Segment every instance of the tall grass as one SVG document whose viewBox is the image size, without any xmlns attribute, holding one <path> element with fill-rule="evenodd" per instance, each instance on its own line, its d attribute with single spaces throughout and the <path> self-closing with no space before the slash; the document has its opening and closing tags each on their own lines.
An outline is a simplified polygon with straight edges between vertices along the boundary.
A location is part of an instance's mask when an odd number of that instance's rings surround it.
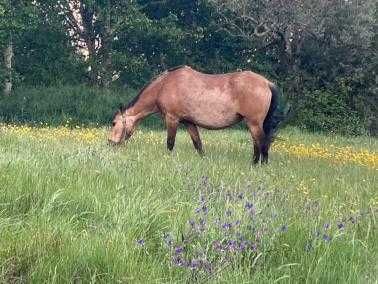
<svg viewBox="0 0 378 284">
<path fill-rule="evenodd" d="M 238 130 L 202 133 L 206 154 L 203 159 L 197 155 L 186 133 L 179 132 L 175 151 L 169 154 L 165 149 L 165 133 L 161 131 L 140 130 L 126 146 L 115 149 L 105 145 L 106 129 L 98 129 L 94 140 L 76 139 L 74 135 L 60 136 L 47 129 L 41 137 L 4 127 L 0 131 L 0 282 L 60 283 L 65 282 L 130 282 L 134 283 L 167 282 L 241 282 L 375 283 L 377 279 L 377 265 L 378 239 L 376 217 L 378 204 L 376 168 L 350 163 L 335 163 L 328 159 L 303 157 L 286 152 L 272 152 L 270 165 L 251 167 L 251 149 L 246 132 Z M 289 129 L 282 133 L 280 139 L 308 145 L 322 141 L 343 147 L 349 144 L 354 149 L 366 148 L 372 155 L 377 148 L 376 140 L 365 138 L 347 139 L 306 134 Z"/>
</svg>

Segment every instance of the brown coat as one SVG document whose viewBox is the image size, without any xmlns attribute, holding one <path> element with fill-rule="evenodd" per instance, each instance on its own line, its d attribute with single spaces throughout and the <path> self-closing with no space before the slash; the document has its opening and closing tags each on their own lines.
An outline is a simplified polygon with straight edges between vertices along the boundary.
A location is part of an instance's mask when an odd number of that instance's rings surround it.
<svg viewBox="0 0 378 284">
<path fill-rule="evenodd" d="M 201 73 L 187 66 L 183 66 L 163 73 L 145 87 L 129 106 L 115 114 L 110 138 L 111 142 L 118 143 L 131 136 L 138 121 L 150 114 L 160 112 L 165 119 L 168 131 L 168 137 L 167 141 L 168 149 L 173 150 L 174 140 L 178 124 L 183 123 L 187 126 L 190 135 L 197 150 L 202 154 L 202 145 L 198 132 L 197 126 L 209 129 L 221 129 L 226 128 L 244 119 L 250 129 L 254 142 L 255 157 L 254 161 L 258 162 L 262 152 L 263 161 L 267 161 L 267 157 L 271 134 L 268 129 L 264 129 L 264 123 L 270 109 L 273 115 L 275 105 L 270 104 L 276 86 L 261 75 L 248 71 L 214 75 Z"/>
</svg>

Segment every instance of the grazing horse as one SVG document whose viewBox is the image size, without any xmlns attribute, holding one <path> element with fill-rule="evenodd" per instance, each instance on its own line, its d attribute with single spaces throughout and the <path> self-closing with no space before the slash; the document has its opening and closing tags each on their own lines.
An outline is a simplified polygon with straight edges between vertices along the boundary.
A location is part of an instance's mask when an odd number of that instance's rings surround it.
<svg viewBox="0 0 378 284">
<path fill-rule="evenodd" d="M 180 66 L 164 72 L 147 84 L 129 104 L 117 111 L 114 115 L 109 138 L 109 144 L 118 144 L 130 138 L 139 122 L 148 115 L 155 113 L 160 113 L 165 121 L 167 129 L 167 150 L 173 150 L 177 128 L 180 122 L 185 125 L 195 148 L 199 154 L 203 154 L 203 149 L 197 126 L 208 129 L 223 129 L 231 126 L 244 119 L 253 138 L 254 152 L 253 162 L 256 164 L 260 161 L 265 164 L 268 160 L 268 151 L 280 119 L 276 114 L 279 92 L 275 85 L 262 76 L 249 71 L 212 75 L 199 72 L 187 66 Z"/>
</svg>

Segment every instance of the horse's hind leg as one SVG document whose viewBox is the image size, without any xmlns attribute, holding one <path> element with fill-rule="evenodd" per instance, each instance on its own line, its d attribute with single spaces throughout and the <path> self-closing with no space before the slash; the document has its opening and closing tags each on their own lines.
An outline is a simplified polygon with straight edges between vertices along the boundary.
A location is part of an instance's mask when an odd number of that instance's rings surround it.
<svg viewBox="0 0 378 284">
<path fill-rule="evenodd" d="M 184 122 L 184 123 L 187 127 L 187 130 L 192 140 L 194 146 L 197 151 L 201 156 L 204 154 L 201 140 L 200 138 L 198 129 L 196 125 L 192 123 L 188 122 Z"/>
<path fill-rule="evenodd" d="M 247 124 L 253 139 L 254 151 L 253 159 L 253 163 L 255 164 L 259 163 L 261 154 L 262 150 L 263 152 L 264 138 L 264 132 L 262 126 L 258 124 L 249 122 L 247 120 Z"/>
<path fill-rule="evenodd" d="M 172 151 L 174 147 L 175 143 L 176 134 L 177 132 L 177 128 L 179 123 L 178 119 L 169 115 L 167 115 L 165 116 L 167 131 L 167 149 L 170 151 Z"/>
<path fill-rule="evenodd" d="M 267 163 L 268 163 L 268 153 L 270 146 L 270 141 L 266 141 L 266 139 L 264 139 L 264 142 L 262 146 L 261 153 L 262 158 L 261 161 L 262 164 Z"/>
</svg>

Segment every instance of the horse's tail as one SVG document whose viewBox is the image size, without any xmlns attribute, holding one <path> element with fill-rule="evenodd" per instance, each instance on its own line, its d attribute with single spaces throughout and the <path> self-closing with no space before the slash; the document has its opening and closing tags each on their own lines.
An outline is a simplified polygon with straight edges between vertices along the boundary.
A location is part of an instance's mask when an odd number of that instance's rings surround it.
<svg viewBox="0 0 378 284">
<path fill-rule="evenodd" d="M 277 133 L 279 127 L 287 118 L 291 108 L 289 104 L 284 102 L 280 92 L 276 85 L 270 82 L 269 86 L 272 95 L 269 109 L 267 114 L 263 123 L 263 128 L 265 135 L 265 146 L 269 147 L 274 140 Z"/>
</svg>

